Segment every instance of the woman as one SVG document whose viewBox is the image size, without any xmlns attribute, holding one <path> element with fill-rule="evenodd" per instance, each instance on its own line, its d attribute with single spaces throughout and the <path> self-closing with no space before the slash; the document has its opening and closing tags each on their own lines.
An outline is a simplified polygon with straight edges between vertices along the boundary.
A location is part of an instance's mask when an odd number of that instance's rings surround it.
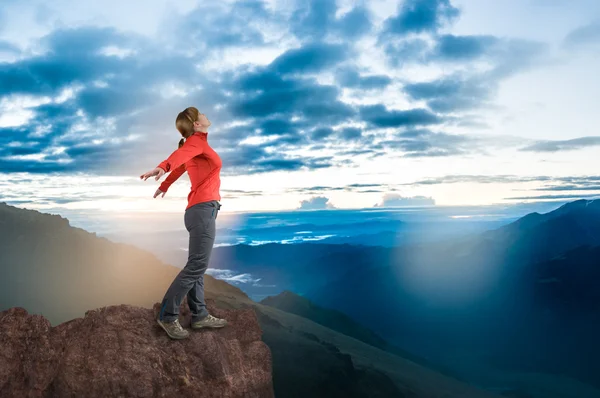
<svg viewBox="0 0 600 398">
<path fill-rule="evenodd" d="M 172 339 L 182 339 L 189 336 L 189 332 L 182 328 L 178 320 L 180 305 L 186 295 L 192 316 L 191 328 L 196 329 L 207 327 L 216 328 L 226 326 L 227 320 L 217 318 L 208 313 L 204 297 L 204 274 L 208 266 L 215 238 L 217 214 L 220 208 L 220 172 L 222 164 L 220 157 L 209 145 L 207 139 L 210 122 L 206 116 L 192 106 L 179 113 L 176 119 L 176 127 L 185 140 L 180 141 L 179 148 L 153 170 L 140 176 L 144 181 L 153 176 L 157 181 L 167 172 L 172 172 L 154 194 L 154 198 L 166 192 L 171 184 L 187 170 L 192 185 L 184 218 L 186 228 L 189 232 L 189 251 L 187 263 L 169 287 L 162 301 L 160 312 L 157 318 L 158 323 Z"/>
</svg>

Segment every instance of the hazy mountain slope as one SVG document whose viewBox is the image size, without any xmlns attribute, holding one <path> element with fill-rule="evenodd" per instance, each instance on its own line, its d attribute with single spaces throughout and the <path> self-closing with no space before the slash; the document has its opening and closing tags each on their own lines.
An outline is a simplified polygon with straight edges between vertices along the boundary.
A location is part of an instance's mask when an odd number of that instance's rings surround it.
<svg viewBox="0 0 600 398">
<path fill-rule="evenodd" d="M 289 291 L 285 291 L 277 295 L 268 297 L 260 301 L 260 304 L 266 305 L 290 313 L 300 316 L 315 322 L 333 330 L 366 343 L 389 353 L 393 353 L 418 364 L 452 377 L 456 377 L 450 370 L 429 362 L 423 358 L 415 355 L 390 344 L 371 330 L 363 326 L 345 314 L 339 311 L 326 308 L 316 305 L 306 298 Z"/>
<path fill-rule="evenodd" d="M 356 339 L 335 331 L 303 317 L 251 301 L 242 301 L 237 298 L 217 297 L 215 301 L 234 308 L 253 306 L 257 312 L 263 333 L 263 339 L 272 350 L 274 367 L 274 384 L 277 395 L 283 391 L 285 397 L 330 397 L 323 390 L 323 374 L 326 370 L 319 361 L 323 360 L 338 364 L 331 369 L 338 369 L 334 374 L 345 374 L 352 379 L 358 380 L 358 384 L 364 386 L 374 383 L 384 392 L 390 387 L 381 380 L 391 380 L 397 390 L 396 395 L 377 395 L 384 397 L 442 397 L 447 398 L 498 397 L 492 393 L 478 389 L 455 379 L 441 374 L 404 358 L 384 351 Z M 355 369 L 351 370 L 349 364 L 344 365 L 344 354 L 348 355 Z M 292 378 L 294 383 L 283 383 L 278 377 Z M 333 355 L 336 359 L 321 357 L 326 354 Z M 334 395 L 342 398 L 347 395 Z M 363 380 L 357 375 L 363 375 Z M 315 395 L 318 391 L 321 395 Z"/>
<path fill-rule="evenodd" d="M 166 290 L 180 269 L 163 263 L 150 253 L 127 244 L 115 243 L 79 228 L 71 227 L 67 219 L 58 216 L 10 206 L 0 202 L 0 311 L 13 307 L 23 307 L 31 313 L 43 314 L 54 325 L 83 315 L 88 309 L 111 305 L 127 304 L 148 307 L 161 300 Z M 226 286 L 207 275 L 205 279 L 206 290 L 210 290 L 216 284 L 229 294 L 243 294 L 240 290 L 230 285 Z"/>
<path fill-rule="evenodd" d="M 281 310 L 304 317 L 322 325 L 381 349 L 386 349 L 387 343 L 383 339 L 367 328 L 363 327 L 345 314 L 335 310 L 331 310 L 314 304 L 307 299 L 287 290 L 275 296 L 270 296 L 260 301 L 261 304 L 280 309 Z"/>
</svg>

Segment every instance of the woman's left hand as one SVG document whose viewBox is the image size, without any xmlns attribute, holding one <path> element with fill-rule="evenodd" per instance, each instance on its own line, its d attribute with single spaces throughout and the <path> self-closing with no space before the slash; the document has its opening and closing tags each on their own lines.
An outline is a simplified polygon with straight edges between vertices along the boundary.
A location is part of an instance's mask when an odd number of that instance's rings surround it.
<svg viewBox="0 0 600 398">
<path fill-rule="evenodd" d="M 158 167 L 154 169 L 141 175 L 140 178 L 144 180 L 144 181 L 148 179 L 148 178 L 152 176 L 156 176 L 154 179 L 158 181 L 165 173 L 165 172 L 162 168 Z"/>
<path fill-rule="evenodd" d="M 164 192 L 159 189 L 157 189 L 154 194 L 153 198 L 155 198 L 161 194 L 163 198 L 166 192 Z"/>
</svg>

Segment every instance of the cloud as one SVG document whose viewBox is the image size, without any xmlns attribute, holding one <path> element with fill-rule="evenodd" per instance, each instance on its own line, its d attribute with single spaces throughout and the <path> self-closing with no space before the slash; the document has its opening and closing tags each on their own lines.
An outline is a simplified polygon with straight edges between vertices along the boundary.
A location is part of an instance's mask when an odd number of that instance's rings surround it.
<svg viewBox="0 0 600 398">
<path fill-rule="evenodd" d="M 392 79 L 385 75 L 361 75 L 356 69 L 350 68 L 341 68 L 336 71 L 336 81 L 343 87 L 365 90 L 378 90 L 383 89 L 392 83 Z"/>
<path fill-rule="evenodd" d="M 570 32 L 565 38 L 563 43 L 565 47 L 570 48 L 575 48 L 589 45 L 593 44 L 597 45 L 600 44 L 600 20 L 578 28 Z"/>
<path fill-rule="evenodd" d="M 428 82 L 411 83 L 404 86 L 404 90 L 413 100 L 425 100 L 430 108 L 436 112 L 450 112 L 472 108 L 476 107 L 489 100 L 496 90 L 496 85 L 491 81 L 483 77 L 460 74 L 452 75 Z"/>
<path fill-rule="evenodd" d="M 590 136 L 586 137 L 582 137 L 568 140 L 554 140 L 539 141 L 534 144 L 528 146 L 520 149 L 521 151 L 540 152 L 553 152 L 575 150 L 600 145 L 600 136 Z"/>
<path fill-rule="evenodd" d="M 477 149 L 480 144 L 477 138 L 464 135 L 451 134 L 436 132 L 426 129 L 412 129 L 398 133 L 394 139 L 379 142 L 381 147 L 397 149 L 404 152 L 403 156 L 412 157 L 432 157 L 457 155 L 471 152 Z"/>
<path fill-rule="evenodd" d="M 349 141 L 358 139 L 362 137 L 362 129 L 353 127 L 347 127 L 340 129 L 339 134 L 340 137 L 346 141 Z"/>
<path fill-rule="evenodd" d="M 141 198 L 130 192 L 125 194 L 109 194 L 116 192 L 124 192 L 140 179 L 133 177 L 107 177 L 95 176 L 92 184 L 89 179 L 80 175 L 54 175 L 50 177 L 36 173 L 25 174 L 21 172 L 10 172 L 8 173 L 0 173 L 0 200 L 12 204 L 22 203 L 35 207 L 41 206 L 45 208 L 49 206 L 60 209 L 64 204 L 75 203 L 83 204 L 78 208 L 83 209 L 87 205 L 97 208 L 99 203 L 108 204 L 121 204 L 128 201 L 137 201 Z"/>
<path fill-rule="evenodd" d="M 498 183 L 517 183 L 524 182 L 547 181 L 551 181 L 553 177 L 543 176 L 527 176 L 505 175 L 447 175 L 445 176 L 418 180 L 411 183 L 401 184 L 399 185 L 435 185 L 442 184 L 465 183 L 497 184 Z"/>
<path fill-rule="evenodd" d="M 564 177 L 558 178 L 554 181 L 552 181 L 552 185 L 548 185 L 537 188 L 531 190 L 536 191 L 583 191 L 600 190 L 600 176 L 587 176 L 585 177 Z"/>
<path fill-rule="evenodd" d="M 247 273 L 238 274 L 232 270 L 223 269 L 207 268 L 206 273 L 218 279 L 223 280 L 230 283 L 239 284 L 245 284 L 250 283 L 255 284 L 261 280 L 261 278 L 253 278 L 251 274 Z"/>
<path fill-rule="evenodd" d="M 439 37 L 432 49 L 424 50 L 418 55 L 421 62 L 425 63 L 478 61 L 486 65 L 486 69 L 474 68 L 469 71 L 456 71 L 432 80 L 423 82 L 412 82 L 405 84 L 404 90 L 412 100 L 425 100 L 430 109 L 439 113 L 448 113 L 467 110 L 484 106 L 489 106 L 491 100 L 496 93 L 501 81 L 520 72 L 540 63 L 547 53 L 548 48 L 545 44 L 532 41 L 516 39 L 501 39 L 490 36 L 462 36 L 444 35 Z"/>
<path fill-rule="evenodd" d="M 40 39 L 40 45 L 45 48 L 46 52 L 9 63 L 0 63 L 0 102 L 10 104 L 27 102 L 22 99 L 31 97 L 44 99 L 35 104 L 25 106 L 24 110 L 33 113 L 31 121 L 21 126 L 4 131 L 1 139 L 14 145 L 36 142 L 37 152 L 23 156 L 5 151 L 0 159 L 0 167 L 6 170 L 35 172 L 106 171 L 113 165 L 117 171 L 135 149 L 134 136 L 125 130 L 132 119 L 132 114 L 160 103 L 160 95 L 151 91 L 155 85 L 167 80 L 191 78 L 193 66 L 181 61 L 182 57 L 156 56 L 144 51 L 152 47 L 152 42 L 136 36 L 123 34 L 111 28 L 81 27 L 56 30 Z M 142 53 L 137 56 L 115 55 L 106 48 L 134 49 Z M 14 151 L 25 151 L 23 147 Z"/>
<path fill-rule="evenodd" d="M 347 45 L 319 43 L 310 43 L 298 48 L 288 50 L 283 54 L 276 58 L 268 67 L 268 71 L 274 72 L 283 75 L 295 73 L 318 73 L 326 70 L 348 58 L 350 49 Z"/>
<path fill-rule="evenodd" d="M 314 197 L 307 200 L 302 200 L 298 209 L 303 210 L 307 210 L 330 209 L 334 209 L 335 207 L 330 201 L 327 197 L 320 196 L 318 197 Z"/>
<path fill-rule="evenodd" d="M 600 183 L 595 185 L 584 186 L 578 185 L 567 185 L 549 186 L 533 189 L 535 191 L 596 191 L 596 190 L 600 191 Z"/>
<path fill-rule="evenodd" d="M 371 31 L 372 27 L 371 16 L 368 8 L 361 5 L 356 6 L 339 17 L 335 17 L 338 10 L 336 1 L 328 0 L 310 0 L 296 2 L 297 7 L 290 17 L 289 22 L 291 31 L 298 39 L 311 41 L 314 40 L 322 40 L 326 39 L 330 36 L 340 37 L 346 39 L 357 39 Z"/>
<path fill-rule="evenodd" d="M 175 23 L 176 38 L 186 43 L 184 52 L 192 52 L 221 51 L 231 47 L 250 46 L 255 46 L 263 44 L 269 39 L 263 32 L 267 29 L 275 26 L 284 27 L 278 24 L 279 20 L 269 11 L 264 1 L 250 0 L 242 0 L 227 4 L 226 2 L 198 2 L 197 6 Z"/>
<path fill-rule="evenodd" d="M 435 205 L 435 200 L 430 197 L 420 196 L 408 197 L 404 197 L 398 194 L 388 194 L 390 193 L 384 195 L 380 204 L 375 204 L 374 207 L 395 207 L 418 206 L 431 206 Z"/>
<path fill-rule="evenodd" d="M 354 192 L 358 193 L 379 192 L 384 192 L 390 189 L 387 184 L 370 183 L 366 184 L 360 183 L 356 183 L 354 184 L 350 184 L 343 186 L 334 187 L 332 186 L 316 186 L 312 187 L 292 188 L 286 190 L 286 193 L 309 194 L 321 194 L 325 192 L 335 191 L 338 192 Z"/>
<path fill-rule="evenodd" d="M 261 191 L 249 191 L 239 190 L 225 189 L 221 189 L 222 198 L 233 199 L 244 197 L 252 197 L 261 196 L 265 195 L 265 192 Z"/>
<path fill-rule="evenodd" d="M 195 91 L 190 89 L 187 99 L 169 99 L 168 109 L 182 109 L 192 101 L 206 109 L 202 104 L 212 102 L 210 108 L 226 102 L 225 111 L 213 111 L 217 118 L 226 112 L 235 117 L 258 117 L 256 124 L 265 135 L 276 135 L 277 139 L 269 145 L 282 149 L 306 144 L 306 139 L 299 130 L 303 125 L 286 122 L 296 113 L 304 114 L 309 120 L 331 125 L 355 114 L 353 108 L 337 100 L 339 90 L 333 86 L 323 86 L 299 77 L 284 79 L 282 73 L 317 71 L 336 61 L 338 53 L 330 46 L 317 44 L 286 52 L 262 71 L 239 75 L 238 85 L 245 86 L 236 101 L 223 94 L 237 83 L 219 84 L 192 72 L 194 65 L 182 61 L 181 56 L 167 55 L 156 57 L 143 51 L 152 45 L 136 37 L 130 37 L 110 29 L 86 27 L 53 32 L 42 40 L 50 48 L 48 53 L 8 65 L 0 63 L 2 97 L 9 100 L 20 94 L 50 95 L 50 102 L 34 107 L 35 121 L 22 127 L 6 129 L 0 140 L 9 143 L 23 144 L 40 129 L 48 130 L 29 146 L 16 146 L 1 152 L 0 165 L 9 171 L 56 172 L 83 171 L 128 173 L 124 167 L 125 159 L 143 159 L 134 152 L 139 151 L 154 164 L 160 151 L 165 158 L 169 153 L 152 148 L 148 150 L 119 135 L 140 123 L 145 112 L 157 120 L 164 110 L 153 112 L 167 101 L 155 88 L 167 82 L 185 86 L 193 82 L 201 83 L 212 95 L 194 101 Z M 223 135 L 235 138 L 224 151 L 225 156 L 234 160 L 236 172 L 247 173 L 329 167 L 332 163 L 326 158 L 313 159 L 287 156 L 281 151 L 274 155 L 257 148 L 236 145 L 250 133 L 238 127 L 224 130 Z M 142 52 L 135 57 L 107 55 L 100 50 L 111 46 L 121 48 L 132 46 Z M 262 78 L 259 89 L 274 88 L 268 92 L 252 96 L 257 80 Z M 57 100 L 63 91 L 73 87 L 77 89 L 65 100 Z M 295 100 L 290 103 L 281 102 L 286 95 Z"/>
<path fill-rule="evenodd" d="M 381 103 L 376 105 L 366 105 L 358 107 L 362 119 L 375 127 L 381 128 L 392 127 L 413 126 L 439 124 L 443 121 L 437 115 L 425 109 L 393 110 L 389 110 Z"/>
<path fill-rule="evenodd" d="M 415 186 L 418 185 L 433 185 L 463 183 L 492 184 L 507 184 L 532 183 L 544 183 L 549 185 L 536 188 L 528 188 L 528 190 L 537 191 L 584 191 L 600 189 L 600 176 L 566 176 L 562 177 L 542 176 L 492 175 L 448 175 L 444 176 L 419 180 L 409 183 L 398 184 Z"/>
<path fill-rule="evenodd" d="M 277 117 L 291 117 L 296 114 L 305 115 L 315 122 L 322 122 L 330 124 L 335 124 L 352 116 L 356 113 L 352 107 L 338 100 L 340 89 L 332 85 L 321 85 L 312 79 L 290 78 L 285 79 L 275 70 L 279 68 L 268 66 L 264 68 L 257 68 L 256 70 L 241 74 L 235 80 L 230 83 L 231 89 L 239 93 L 238 97 L 230 100 L 229 109 L 238 117 L 244 118 Z"/>
<path fill-rule="evenodd" d="M 5 40 L 0 40 L 0 55 L 4 53 L 7 54 L 12 55 L 16 55 L 20 53 L 21 52 L 19 48 L 15 45 Z M 0 22 L 1 20 L 1 15 L 0 17 Z"/>
<path fill-rule="evenodd" d="M 320 127 L 316 128 L 310 132 L 311 139 L 314 141 L 319 141 L 327 138 L 334 134 L 334 130 L 330 127 Z"/>
<path fill-rule="evenodd" d="M 593 198 L 600 197 L 600 192 L 599 194 L 583 195 L 552 195 L 530 196 L 513 197 L 503 198 L 506 200 L 539 200 L 562 199 L 572 199 Z"/>
<path fill-rule="evenodd" d="M 459 9 L 453 6 L 449 0 L 407 0 L 399 4 L 397 15 L 389 18 L 384 21 L 381 38 L 385 38 L 391 36 L 403 36 L 410 33 L 435 32 L 444 25 L 453 21 L 458 17 L 460 13 Z"/>
<path fill-rule="evenodd" d="M 347 39 L 355 40 L 368 33 L 372 30 L 371 16 L 368 8 L 359 5 L 343 15 L 336 23 L 335 28 L 341 36 Z"/>
<path fill-rule="evenodd" d="M 360 4 L 340 12 L 335 1 L 296 1 L 291 11 L 263 1 L 203 2 L 183 15 L 174 12 L 159 29 L 159 40 L 110 27 L 84 26 L 57 29 L 34 43 L 39 52 L 24 54 L 12 63 L 0 63 L 0 107 L 18 105 L 25 124 L 1 129 L 0 166 L 6 171 L 103 173 L 123 175 L 151 168 L 175 150 L 179 136 L 172 123 L 178 111 L 192 104 L 208 114 L 219 129 L 210 135 L 210 142 L 226 164 L 222 175 L 256 174 L 280 170 L 313 170 L 336 166 L 355 166 L 359 158 L 385 156 L 391 149 L 409 156 L 450 156 L 480 149 L 483 141 L 469 137 L 424 130 L 450 124 L 468 123 L 470 116 L 444 115 L 489 104 L 500 80 L 530 65 L 537 50 L 522 41 L 486 36 L 462 36 L 439 33 L 459 16 L 459 10 L 448 0 L 403 0 L 395 15 L 384 22 L 382 34 L 388 36 L 381 49 L 405 43 L 409 55 L 419 62 L 460 66 L 473 62 L 491 64 L 489 71 L 455 73 L 428 81 L 404 83 L 409 103 L 403 110 L 388 108 L 383 102 L 366 105 L 344 100 L 346 88 L 363 91 L 383 90 L 398 81 L 394 77 L 361 69 L 354 62 L 359 54 L 355 45 L 363 35 L 374 33 L 369 7 Z M 275 51 L 283 51 L 264 64 L 244 63 L 248 54 Z M 377 130 L 393 128 L 423 132 L 417 137 L 406 131 L 391 138 Z M 220 62 L 235 53 L 235 66 Z M 10 43 L 0 42 L 0 49 L 15 50 Z M 319 155 L 325 149 L 330 156 Z"/>
<path fill-rule="evenodd" d="M 501 40 L 495 37 L 487 35 L 483 36 L 459 36 L 448 34 L 439 37 L 431 56 L 434 59 L 439 59 L 449 61 L 469 61 L 487 55 L 493 54 L 496 47 Z"/>
</svg>

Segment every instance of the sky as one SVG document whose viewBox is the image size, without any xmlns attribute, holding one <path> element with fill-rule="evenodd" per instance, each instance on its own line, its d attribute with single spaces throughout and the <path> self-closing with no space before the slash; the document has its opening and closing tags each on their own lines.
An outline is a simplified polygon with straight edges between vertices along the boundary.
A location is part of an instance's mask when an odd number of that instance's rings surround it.
<svg viewBox="0 0 600 398">
<path fill-rule="evenodd" d="M 69 212 L 183 212 L 191 184 L 185 175 L 161 198 L 152 199 L 160 181 L 138 179 L 175 151 L 180 137 L 174 124 L 177 113 L 193 105 L 211 119 L 208 141 L 224 161 L 221 176 L 222 212 L 425 205 L 476 205 L 593 197 L 600 192 L 600 144 L 598 107 L 600 96 L 600 2 L 593 0 L 401 0 L 346 1 L 314 0 L 225 1 L 107 0 L 100 2 L 73 0 L 0 0 L 0 200 L 20 207 Z"/>
</svg>

